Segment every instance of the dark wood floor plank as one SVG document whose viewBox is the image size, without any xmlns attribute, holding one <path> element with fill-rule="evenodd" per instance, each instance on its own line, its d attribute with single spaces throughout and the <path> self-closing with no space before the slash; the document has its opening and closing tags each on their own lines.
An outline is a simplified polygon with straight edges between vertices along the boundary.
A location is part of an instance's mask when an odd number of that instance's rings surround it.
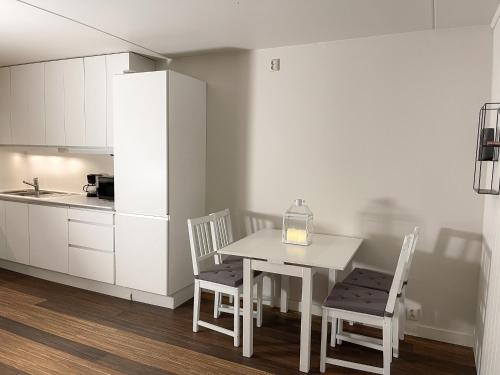
<svg viewBox="0 0 500 375">
<path fill-rule="evenodd" d="M 46 346 L 54 345 L 53 337 L 56 336 L 65 340 L 58 342 L 59 346 L 66 345 L 70 354 L 78 354 L 73 351 L 79 346 L 80 350 L 86 347 L 94 348 L 105 353 L 109 356 L 115 356 L 114 360 L 118 361 L 122 358 L 123 365 L 127 365 L 127 359 L 154 368 L 162 369 L 166 373 L 170 372 L 179 374 L 194 373 L 249 374 L 262 372 L 190 350 L 153 340 L 145 336 L 139 335 L 94 322 L 56 312 L 42 307 L 37 304 L 32 305 L 28 302 L 34 298 L 30 295 L 26 299 L 18 288 L 10 291 L 5 284 L 0 286 L 0 317 L 10 319 L 16 323 L 20 323 L 27 327 L 36 328 L 29 334 L 34 335 L 42 331 L 50 334 L 51 340 L 45 342 Z M 148 372 L 135 371 L 134 373 L 146 373 Z"/>
<path fill-rule="evenodd" d="M 254 330 L 254 355 L 251 359 L 242 357 L 241 348 L 234 348 L 232 338 L 203 328 L 197 333 L 192 333 L 192 303 L 188 303 L 175 310 L 171 310 L 116 298 L 56 284 L 6 271 L 0 269 L 0 333 L 9 334 L 32 342 L 49 350 L 67 353 L 76 361 L 92 361 L 106 369 L 123 373 L 135 366 L 144 366 L 152 371 L 161 370 L 174 373 L 239 373 L 243 374 L 261 371 L 279 374 L 298 374 L 300 339 L 300 313 L 281 314 L 278 309 L 264 308 L 264 327 Z M 400 359 L 394 360 L 390 374 L 434 375 L 444 374 L 476 374 L 472 349 L 408 336 L 400 348 Z M 340 347 L 328 350 L 343 359 L 361 361 L 368 364 L 381 364 L 381 353 L 344 342 Z M 319 373 L 320 318 L 314 317 L 312 327 L 312 342 L 311 373 Z M 212 319 L 211 297 L 205 294 L 202 306 L 202 318 L 232 329 L 232 316 L 225 314 L 219 319 Z M 337 374 L 363 374 L 357 371 L 329 366 L 326 373 Z M 346 329 L 377 335 L 378 331 L 369 328 L 357 326 L 353 328 L 346 325 Z M 0 363 L 12 367 L 8 360 L 0 357 Z"/>
</svg>

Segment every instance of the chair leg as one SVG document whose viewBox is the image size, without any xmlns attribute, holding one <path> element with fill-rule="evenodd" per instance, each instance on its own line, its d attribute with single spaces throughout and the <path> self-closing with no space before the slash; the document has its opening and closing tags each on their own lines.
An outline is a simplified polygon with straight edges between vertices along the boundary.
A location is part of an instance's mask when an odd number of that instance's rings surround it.
<svg viewBox="0 0 500 375">
<path fill-rule="evenodd" d="M 213 315 L 215 319 L 219 318 L 220 314 L 219 309 L 221 301 L 221 293 L 217 292 L 215 292 L 214 299 L 214 311 Z"/>
<path fill-rule="evenodd" d="M 331 347 L 335 347 L 336 345 L 336 335 L 338 328 L 337 324 L 337 319 L 332 319 L 331 322 L 331 328 L 330 345 Z"/>
<path fill-rule="evenodd" d="M 233 298 L 234 306 L 234 312 L 233 310 L 234 316 L 234 345 L 235 347 L 239 347 L 240 341 L 240 316 L 239 312 L 240 306 L 240 299 L 239 292 L 238 288 L 236 288 L 234 294 L 234 300 Z"/>
<path fill-rule="evenodd" d="M 395 310 L 395 313 L 392 319 L 392 343 L 393 357 L 395 358 L 399 358 L 399 312 Z"/>
<path fill-rule="evenodd" d="M 336 318 L 332 318 L 331 329 L 330 347 L 335 347 L 336 345 L 337 339 L 338 323 L 338 319 Z"/>
<path fill-rule="evenodd" d="M 337 332 L 338 334 L 342 334 L 343 332 L 343 320 L 341 319 L 337 319 L 338 323 L 337 324 Z M 338 339 L 337 340 L 337 344 L 341 345 L 342 344 L 342 340 Z"/>
<path fill-rule="evenodd" d="M 390 375 L 390 369 L 392 358 L 392 330 L 391 328 L 392 318 L 386 317 L 383 324 L 383 375 Z"/>
<path fill-rule="evenodd" d="M 257 283 L 257 321 L 256 323 L 259 328 L 262 326 L 262 306 L 263 296 L 262 298 L 263 290 L 263 279 L 264 278 L 260 277 Z"/>
<path fill-rule="evenodd" d="M 289 280 L 290 276 L 285 275 L 281 275 L 281 295 L 280 308 L 280 312 L 285 313 L 287 313 L 288 309 L 288 304 L 289 284 Z"/>
<path fill-rule="evenodd" d="M 194 288 L 194 293 L 193 314 L 193 332 L 198 332 L 198 325 L 200 310 L 200 288 L 199 281 L 195 279 Z"/>
<path fill-rule="evenodd" d="M 323 373 L 325 372 L 326 361 L 327 343 L 327 338 L 328 320 L 329 318 L 327 309 L 323 309 L 322 316 L 321 340 L 320 361 L 320 372 Z M 332 335 L 335 336 L 335 330 L 332 330 Z M 336 319 L 332 319 L 335 321 L 336 323 Z M 332 327 L 333 329 L 333 325 L 332 323 Z"/>
<path fill-rule="evenodd" d="M 400 298 L 399 299 L 399 329 L 398 335 L 400 340 L 404 340 L 405 336 L 406 316 L 405 294 L 405 287 L 403 287 L 402 294 Z"/>
</svg>

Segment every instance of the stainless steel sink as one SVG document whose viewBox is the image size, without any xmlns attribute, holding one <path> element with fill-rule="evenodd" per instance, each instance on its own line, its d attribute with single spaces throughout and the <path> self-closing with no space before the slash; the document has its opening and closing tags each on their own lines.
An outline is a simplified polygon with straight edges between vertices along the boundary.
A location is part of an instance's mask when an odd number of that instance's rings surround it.
<svg viewBox="0 0 500 375">
<path fill-rule="evenodd" d="M 25 190 L 16 190 L 6 191 L 0 192 L 0 194 L 25 197 L 42 198 L 42 197 L 47 198 L 52 196 L 69 195 L 69 193 L 55 191 L 41 190 L 37 192 L 35 190 L 31 189 L 27 189 Z"/>
</svg>

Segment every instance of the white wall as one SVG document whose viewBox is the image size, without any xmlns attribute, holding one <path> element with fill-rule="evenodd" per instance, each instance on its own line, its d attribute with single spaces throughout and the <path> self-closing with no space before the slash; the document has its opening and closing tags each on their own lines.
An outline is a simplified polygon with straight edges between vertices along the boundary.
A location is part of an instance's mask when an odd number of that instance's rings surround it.
<svg viewBox="0 0 500 375">
<path fill-rule="evenodd" d="M 500 313 L 500 231 L 500 199 L 496 196 L 487 196 L 484 202 L 483 235 L 483 253 L 481 267 L 479 291 L 477 307 L 477 316 L 474 348 L 478 373 L 486 375 L 500 373 L 500 322 L 498 317 Z M 500 102 L 500 25 L 496 24 L 493 34 L 493 60 L 491 88 L 491 102 Z"/>
<path fill-rule="evenodd" d="M 408 292 L 411 305 L 423 308 L 419 323 L 408 327 L 412 332 L 422 336 L 471 345 L 474 326 L 481 243 L 483 200 L 471 190 L 478 109 L 488 97 L 491 67 L 491 30 L 486 27 L 421 32 L 252 51 L 218 53 L 177 59 L 170 65 L 173 69 L 208 81 L 207 210 L 212 211 L 229 207 L 233 213 L 237 235 L 243 235 L 261 226 L 279 226 L 281 215 L 295 197 L 305 198 L 314 213 L 317 231 L 365 237 L 366 241 L 356 258 L 357 262 L 388 270 L 394 269 L 403 234 L 417 224 L 421 226 L 422 236 L 418 246 Z M 326 293 L 326 273 L 315 279 L 315 303 L 320 304 Z M 270 72 L 271 58 L 281 58 L 281 72 Z M 300 286 L 296 285 L 293 298 L 299 299 Z"/>
<path fill-rule="evenodd" d="M 113 158 L 108 155 L 73 154 L 59 153 L 51 149 L 35 148 L 18 148 L 16 149 L 4 149 L 0 150 L 0 190 L 23 188 L 29 187 L 22 184 L 22 180 L 31 180 L 35 177 L 39 178 L 40 185 L 41 189 L 52 190 L 58 190 L 72 192 L 82 192 L 82 186 L 87 183 L 86 175 L 90 173 L 106 173 L 113 174 Z"/>
</svg>

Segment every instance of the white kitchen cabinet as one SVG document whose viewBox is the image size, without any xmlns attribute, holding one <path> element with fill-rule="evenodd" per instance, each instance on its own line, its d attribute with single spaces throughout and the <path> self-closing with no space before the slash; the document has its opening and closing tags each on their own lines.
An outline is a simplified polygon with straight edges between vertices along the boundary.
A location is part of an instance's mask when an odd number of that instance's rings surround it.
<svg viewBox="0 0 500 375">
<path fill-rule="evenodd" d="M 111 212 L 107 212 L 96 210 L 88 210 L 82 209 L 70 208 L 68 214 L 69 220 L 97 224 L 113 225 L 114 221 L 113 216 L 115 215 Z"/>
<path fill-rule="evenodd" d="M 97 224 L 83 222 L 71 221 L 69 223 L 69 244 L 81 247 L 113 252 L 114 250 L 114 233 L 113 226 L 108 226 Z"/>
<path fill-rule="evenodd" d="M 114 81 L 114 91 L 115 125 L 120 128 L 114 132 L 114 142 L 115 208 L 117 212 L 124 213 L 157 216 L 168 216 L 168 157 L 167 120 L 168 116 L 167 107 L 167 86 L 168 75 L 161 71 L 117 76 Z M 140 186 L 137 185 L 137 176 L 140 176 Z"/>
<path fill-rule="evenodd" d="M 0 201 L 0 257 L 2 257 L 6 250 L 6 234 L 5 215 L 5 205 L 3 201 Z"/>
<path fill-rule="evenodd" d="M 106 252 L 69 246 L 69 274 L 75 276 L 112 284 L 114 283 L 114 254 L 111 252 Z"/>
<path fill-rule="evenodd" d="M 33 145 L 109 148 L 113 148 L 113 77 L 124 72 L 134 72 L 151 71 L 155 68 L 153 60 L 133 53 L 120 53 L 115 54 L 51 61 L 0 68 L 0 144 Z"/>
<path fill-rule="evenodd" d="M 41 268 L 64 273 L 68 272 L 68 208 L 37 205 L 29 205 L 29 235 L 30 265 Z"/>
<path fill-rule="evenodd" d="M 45 113 L 46 135 L 45 143 L 48 145 L 65 145 L 65 118 L 64 113 L 65 101 L 64 78 L 63 61 L 51 61 L 45 63 Z"/>
<path fill-rule="evenodd" d="M 11 84 L 10 67 L 5 67 L 0 69 L 0 144 L 10 144 L 12 140 L 11 137 L 11 99 L 10 101 Z"/>
<path fill-rule="evenodd" d="M 80 277 L 108 283 L 114 283 L 115 275 L 114 270 L 115 266 L 114 253 L 114 214 L 109 212 L 101 212 L 93 210 L 69 209 L 68 213 L 69 223 L 69 274 Z"/>
<path fill-rule="evenodd" d="M 160 294 L 173 295 L 193 283 L 191 256 L 186 231 L 186 219 L 205 215 L 206 86 L 204 82 L 172 71 L 150 72 L 114 76 L 114 161 L 116 226 L 115 230 L 116 282 L 120 285 Z"/>
<path fill-rule="evenodd" d="M 118 74 L 122 74 L 125 72 L 135 72 L 154 71 L 155 68 L 153 60 L 131 53 L 120 53 L 114 54 L 106 55 L 107 99 L 106 101 L 107 105 L 107 147 L 113 147 L 113 99 L 113 77 Z"/>
<path fill-rule="evenodd" d="M 85 122 L 84 99 L 84 73 L 83 58 L 51 61 L 45 63 L 45 111 L 46 133 L 46 144 L 54 146 L 85 146 Z"/>
<path fill-rule="evenodd" d="M 69 146 L 85 146 L 85 135 L 86 131 L 85 114 L 85 94 L 84 71 L 84 63 L 83 58 L 62 60 L 62 64 L 64 79 L 64 105 L 65 141 L 64 145 Z"/>
<path fill-rule="evenodd" d="M 162 295 L 167 295 L 167 247 L 168 221 L 163 218 L 157 218 L 116 214 L 115 219 L 116 226 L 115 233 L 116 283 L 117 285 Z"/>
<path fill-rule="evenodd" d="M 89 147 L 106 147 L 106 138 L 107 132 L 106 125 L 107 117 L 106 100 L 107 96 L 106 81 L 106 61 L 105 56 L 84 57 L 85 81 L 85 122 L 86 126 L 85 139 L 85 145 Z"/>
<path fill-rule="evenodd" d="M 18 145 L 45 145 L 45 122 L 44 63 L 36 63 L 11 67 L 11 121 L 12 143 Z"/>
<path fill-rule="evenodd" d="M 29 264 L 29 232 L 28 205 L 21 203 L 4 201 L 5 217 L 5 234 L 6 244 L 4 250 L 0 255 L 0 258 L 24 264 Z"/>
</svg>

